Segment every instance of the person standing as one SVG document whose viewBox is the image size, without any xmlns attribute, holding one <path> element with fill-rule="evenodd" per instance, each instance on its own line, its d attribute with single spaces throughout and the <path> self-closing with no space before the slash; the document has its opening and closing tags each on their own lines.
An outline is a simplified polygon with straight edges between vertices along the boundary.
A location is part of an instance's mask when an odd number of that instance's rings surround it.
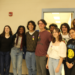
<svg viewBox="0 0 75 75">
<path fill-rule="evenodd" d="M 1 74 L 2 75 L 9 75 L 10 61 L 10 54 L 12 43 L 11 45 L 12 41 L 12 31 L 9 25 L 6 25 L 4 28 L 4 29 L 1 35 L 0 36 L 0 62 L 1 68 L 0 66 Z M 4 69 L 5 69 L 5 70 L 4 71 Z"/>
<path fill-rule="evenodd" d="M 27 29 L 29 30 L 26 34 L 26 54 L 25 59 L 26 57 L 25 61 L 26 59 L 26 63 L 28 70 L 29 75 L 37 75 L 36 70 L 36 64 L 35 55 L 35 51 L 38 39 L 38 36 L 39 32 L 34 29 L 36 29 L 36 25 L 34 21 L 29 21 L 27 25 Z"/>
<path fill-rule="evenodd" d="M 46 58 L 48 57 L 47 52 L 48 47 L 50 42 L 51 42 L 51 33 L 46 30 L 45 29 L 45 28 L 47 24 L 45 20 L 42 19 L 38 21 L 38 23 L 40 30 L 38 37 L 38 40 L 35 52 L 36 58 L 36 62 L 38 75 L 46 75 L 46 66 L 45 68 L 46 64 Z"/>
<path fill-rule="evenodd" d="M 67 66 L 66 71 L 66 75 L 75 75 L 75 28 L 71 28 L 69 32 L 70 36 L 72 39 L 70 39 L 67 43 L 67 52 L 66 65 Z"/>
<path fill-rule="evenodd" d="M 51 32 L 55 29 L 53 28 L 57 28 L 59 27 L 55 24 L 53 23 L 49 25 L 49 29 L 51 33 L 53 33 Z"/>
<path fill-rule="evenodd" d="M 70 39 L 69 32 L 70 28 L 68 24 L 67 23 L 63 23 L 63 25 L 62 23 L 60 28 L 62 33 L 61 32 L 62 38 L 62 39 L 66 45 L 69 39 Z"/>
<path fill-rule="evenodd" d="M 11 58 L 13 69 L 13 74 L 16 75 L 17 75 L 17 68 L 18 70 L 18 75 L 22 75 L 22 65 L 23 53 L 23 49 L 25 45 L 26 47 L 26 40 L 25 31 L 25 27 L 21 25 L 22 26 L 19 26 L 17 31 L 16 34 L 13 35 L 12 45 L 11 54 Z"/>
<path fill-rule="evenodd" d="M 70 39 L 71 39 L 69 35 L 69 32 L 70 28 L 68 24 L 67 23 L 63 23 L 63 25 L 62 23 L 60 29 L 62 33 L 61 32 L 62 37 L 62 41 L 67 45 L 67 43 L 69 40 Z M 67 66 L 66 65 L 66 58 L 64 58 L 63 63 L 64 71 L 65 75 L 66 75 L 66 70 Z M 62 70 L 62 72 L 63 72 L 63 71 Z"/>
<path fill-rule="evenodd" d="M 63 58 L 67 57 L 66 56 L 66 44 L 62 41 L 62 37 L 60 31 L 60 29 L 56 28 L 53 30 L 52 36 L 52 40 L 49 46 L 47 53 L 49 57 L 48 58 L 47 65 L 46 63 L 46 68 L 49 69 L 50 75 L 61 75 L 61 73 L 62 65 L 61 65 L 63 61 Z"/>
</svg>

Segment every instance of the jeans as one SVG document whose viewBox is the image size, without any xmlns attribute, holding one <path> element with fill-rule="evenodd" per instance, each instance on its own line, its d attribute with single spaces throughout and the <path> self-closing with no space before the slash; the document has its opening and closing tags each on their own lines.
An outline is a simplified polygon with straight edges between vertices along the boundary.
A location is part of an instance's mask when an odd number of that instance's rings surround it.
<svg viewBox="0 0 75 75">
<path fill-rule="evenodd" d="M 37 75 L 36 72 L 36 63 L 35 56 L 35 52 L 26 52 L 26 58 L 25 56 L 26 62 L 26 63 L 28 70 L 29 75 Z"/>
<path fill-rule="evenodd" d="M 20 48 L 13 47 L 11 50 L 11 57 L 13 68 L 13 74 L 16 75 L 17 75 L 17 68 L 18 70 L 18 75 L 22 75 L 22 61 L 23 55 L 23 51 L 20 51 Z"/>
<path fill-rule="evenodd" d="M 0 52 L 0 62 L 1 68 L 0 66 L 1 74 L 2 75 L 9 75 L 10 62 L 10 52 Z M 4 70 L 5 68 L 5 72 Z"/>
<path fill-rule="evenodd" d="M 62 65 L 61 65 L 58 73 L 55 72 L 56 69 L 58 65 L 59 61 L 59 59 L 49 58 L 49 63 L 48 63 L 50 75 L 61 75 Z"/>
<path fill-rule="evenodd" d="M 36 63 L 38 75 L 47 75 L 46 66 L 46 56 L 36 56 Z"/>
</svg>

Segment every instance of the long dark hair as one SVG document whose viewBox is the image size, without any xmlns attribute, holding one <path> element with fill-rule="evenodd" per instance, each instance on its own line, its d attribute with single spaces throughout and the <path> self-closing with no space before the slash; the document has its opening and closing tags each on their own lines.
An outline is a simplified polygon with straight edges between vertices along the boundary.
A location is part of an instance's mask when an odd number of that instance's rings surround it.
<svg viewBox="0 0 75 75">
<path fill-rule="evenodd" d="M 5 37 L 5 27 L 8 27 L 10 30 L 9 35 L 12 36 L 12 31 L 10 26 L 8 25 L 7 24 L 4 28 L 2 34 L 1 32 L 1 37 Z"/>
<path fill-rule="evenodd" d="M 20 45 L 22 45 L 21 49 L 25 44 L 26 37 L 25 34 L 25 27 L 21 25 L 20 25 L 17 30 L 16 35 L 17 33 L 18 37 L 17 35 L 16 46 L 18 42 L 18 38 L 20 34 L 20 32 L 19 31 L 21 27 L 22 27 L 24 31 L 22 35 L 22 44 Z"/>
<path fill-rule="evenodd" d="M 53 37 L 53 32 L 52 33 L 52 41 L 54 44 L 56 40 L 54 36 Z M 54 31 L 54 30 L 59 33 L 60 33 L 60 30 L 59 28 L 55 28 L 53 31 Z M 61 34 L 60 34 L 58 39 L 61 43 L 62 40 L 62 38 Z"/>
</svg>

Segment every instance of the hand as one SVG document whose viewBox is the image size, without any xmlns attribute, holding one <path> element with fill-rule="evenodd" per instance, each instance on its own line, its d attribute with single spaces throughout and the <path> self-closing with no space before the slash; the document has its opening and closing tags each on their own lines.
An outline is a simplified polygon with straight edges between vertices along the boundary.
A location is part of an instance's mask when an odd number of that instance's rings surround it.
<svg viewBox="0 0 75 75">
<path fill-rule="evenodd" d="M 57 67 L 55 71 L 57 74 L 59 71 L 59 67 Z"/>
<path fill-rule="evenodd" d="M 50 69 L 48 67 L 48 64 L 46 64 L 46 69 Z"/>
<path fill-rule="evenodd" d="M 48 58 L 49 57 L 47 53 L 46 58 Z"/>
<path fill-rule="evenodd" d="M 70 62 L 70 68 L 74 67 L 73 66 L 72 62 L 71 64 Z"/>
<path fill-rule="evenodd" d="M 70 69 L 74 66 L 72 65 L 74 64 L 66 62 L 67 67 Z"/>
</svg>

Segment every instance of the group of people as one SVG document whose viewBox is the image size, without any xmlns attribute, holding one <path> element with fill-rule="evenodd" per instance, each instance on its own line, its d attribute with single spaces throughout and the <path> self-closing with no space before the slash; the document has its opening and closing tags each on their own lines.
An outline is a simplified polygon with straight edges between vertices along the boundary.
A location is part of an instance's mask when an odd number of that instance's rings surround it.
<svg viewBox="0 0 75 75">
<path fill-rule="evenodd" d="M 0 35 L 0 65 L 1 75 L 9 75 L 10 61 L 10 60 L 12 61 L 13 69 L 13 74 L 16 75 L 17 75 L 17 69 L 18 71 L 18 75 L 22 75 L 22 66 L 23 52 L 24 48 L 26 48 L 26 52 L 25 57 L 26 65 L 28 69 L 28 74 L 31 75 L 37 75 L 38 72 L 38 75 L 61 75 L 62 65 L 63 63 L 64 67 L 65 75 L 74 75 L 75 73 L 75 18 L 73 21 L 71 27 L 72 25 L 71 29 L 67 23 L 65 23 L 61 24 L 60 30 L 56 24 L 52 24 L 49 26 L 49 30 L 46 30 L 46 26 L 47 24 L 45 20 L 44 19 L 40 19 L 38 22 L 38 24 L 40 31 L 37 31 L 36 29 L 36 25 L 34 21 L 29 21 L 27 24 L 27 26 L 28 32 L 25 32 L 25 27 L 21 25 L 18 28 L 15 34 L 13 35 L 12 31 L 10 26 L 8 25 L 5 26 L 3 31 Z"/>
</svg>

